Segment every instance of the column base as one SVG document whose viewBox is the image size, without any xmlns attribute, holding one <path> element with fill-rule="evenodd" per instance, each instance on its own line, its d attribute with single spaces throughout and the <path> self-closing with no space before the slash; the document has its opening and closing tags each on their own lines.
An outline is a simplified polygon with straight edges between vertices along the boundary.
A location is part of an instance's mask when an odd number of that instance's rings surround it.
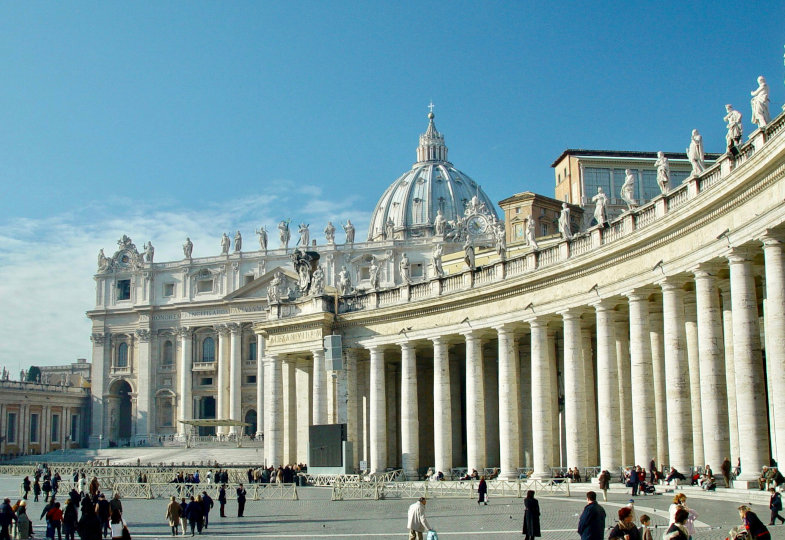
<svg viewBox="0 0 785 540">
<path fill-rule="evenodd" d="M 97 436 L 91 435 L 88 440 L 88 447 L 91 449 L 95 449 L 104 448 L 108 446 L 108 441 L 102 439 Z"/>
<path fill-rule="evenodd" d="M 517 471 L 515 472 L 502 472 L 498 475 L 497 479 L 507 481 L 514 481 L 518 479 L 518 475 Z"/>
<path fill-rule="evenodd" d="M 733 479 L 731 487 L 735 489 L 758 490 L 760 489 L 757 477 L 753 479 L 746 478 L 741 478 Z"/>
<path fill-rule="evenodd" d="M 533 472 L 530 476 L 529 478 L 535 480 L 548 480 L 552 479 L 552 476 L 550 471 L 546 471 L 548 472 Z"/>
</svg>

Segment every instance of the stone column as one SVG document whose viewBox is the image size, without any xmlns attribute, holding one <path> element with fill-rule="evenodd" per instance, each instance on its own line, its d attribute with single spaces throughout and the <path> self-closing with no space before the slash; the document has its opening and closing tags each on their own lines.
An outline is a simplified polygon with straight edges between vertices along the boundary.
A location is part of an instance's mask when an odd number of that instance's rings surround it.
<svg viewBox="0 0 785 540">
<path fill-rule="evenodd" d="M 311 416 L 312 412 L 310 395 L 311 381 L 311 367 L 309 360 L 303 359 L 296 362 L 295 381 L 295 393 L 297 397 L 295 405 L 296 411 L 296 459 L 297 463 L 310 463 L 309 450 L 309 427 L 311 424 Z"/>
<path fill-rule="evenodd" d="M 521 466 L 521 456 L 519 436 L 520 426 L 520 418 L 518 413 L 520 409 L 520 389 L 519 384 L 520 378 L 517 345 L 512 326 L 507 325 L 496 328 L 498 339 L 498 374 L 499 422 L 500 479 L 515 480 L 518 476 L 517 468 Z"/>
<path fill-rule="evenodd" d="M 263 360 L 265 352 L 265 339 L 261 334 L 257 334 L 257 362 L 256 398 L 257 414 L 256 439 L 262 438 L 264 433 L 264 397 L 265 393 L 264 364 Z"/>
<path fill-rule="evenodd" d="M 756 480 L 763 465 L 769 465 L 769 442 L 765 388 L 762 361 L 758 313 L 754 277 L 751 260 L 753 251 L 742 248 L 734 248 L 728 256 L 730 265 L 731 297 L 733 316 L 733 339 L 738 418 L 743 420 L 744 437 L 748 444 L 740 444 L 742 473 L 737 480 L 751 483 Z"/>
<path fill-rule="evenodd" d="M 453 465 L 452 456 L 452 439 L 453 435 L 452 424 L 452 408 L 451 385 L 448 346 L 443 337 L 435 337 L 431 339 L 434 349 L 434 387 L 433 392 L 434 398 L 434 427 L 433 425 L 435 465 L 436 472 L 441 471 L 448 475 Z"/>
<path fill-rule="evenodd" d="M 217 325 L 215 328 L 218 334 L 217 368 L 217 389 L 216 412 L 216 419 L 225 420 L 228 415 L 228 395 L 227 358 L 227 340 L 229 332 L 225 325 Z M 216 432 L 220 434 L 224 434 L 228 431 L 223 427 L 219 427 Z"/>
<path fill-rule="evenodd" d="M 556 329 L 549 326 L 547 329 L 547 345 L 551 392 L 550 395 L 553 418 L 551 423 L 552 429 L 552 457 L 551 466 L 567 466 L 563 461 L 566 456 L 566 450 L 562 443 L 564 440 L 563 429 L 564 425 L 563 418 L 563 406 L 559 400 L 560 383 L 559 374 L 563 372 L 563 361 L 560 367 L 560 349 L 556 334 Z"/>
<path fill-rule="evenodd" d="M 91 333 L 92 348 L 91 383 L 90 395 L 92 406 L 89 444 L 91 448 L 97 448 L 108 434 L 104 431 L 105 421 L 104 415 L 108 410 L 103 395 L 107 390 L 106 381 L 107 372 L 111 364 L 111 335 L 100 332 Z"/>
<path fill-rule="evenodd" d="M 324 349 L 318 348 L 312 351 L 313 357 L 312 379 L 313 387 L 313 421 L 314 425 L 320 425 L 327 424 L 327 374 L 325 369 L 324 354 Z"/>
<path fill-rule="evenodd" d="M 667 395 L 665 385 L 665 372 L 663 336 L 663 322 L 662 305 L 658 298 L 649 303 L 650 341 L 652 360 L 654 402 L 655 409 L 656 445 L 657 447 L 656 462 L 659 468 L 669 462 L 667 427 Z"/>
<path fill-rule="evenodd" d="M 686 292 L 685 301 L 685 339 L 687 347 L 687 353 L 690 376 L 690 392 L 693 447 L 693 463 L 698 466 L 706 464 L 704 453 L 701 398 L 701 390 L 702 386 L 700 368 L 697 319 L 695 300 L 693 294 Z"/>
<path fill-rule="evenodd" d="M 714 470 L 719 471 L 724 458 L 729 456 L 730 444 L 728 433 L 728 411 L 721 317 L 718 290 L 715 276 L 718 268 L 708 265 L 701 265 L 694 271 L 700 369 L 701 378 L 700 382 L 702 422 L 705 461 Z"/>
<path fill-rule="evenodd" d="M 740 441 L 738 425 L 735 368 L 733 344 L 733 319 L 731 302 L 730 285 L 729 281 L 725 281 L 721 290 L 722 306 L 724 355 L 726 378 L 726 386 L 728 398 L 728 417 L 730 448 L 732 463 L 735 466 L 740 455 Z"/>
<path fill-rule="evenodd" d="M 684 302 L 683 279 L 669 277 L 660 283 L 663 293 L 664 351 L 667 386 L 667 413 L 670 465 L 684 474 L 688 473 L 693 460 L 690 389 L 689 370 L 687 358 L 684 316 Z"/>
<path fill-rule="evenodd" d="M 370 401 L 369 405 L 370 413 L 370 459 L 369 468 L 372 473 L 385 471 L 387 464 L 386 402 L 385 371 L 384 350 L 377 346 L 373 346 L 368 348 L 370 353 Z"/>
<path fill-rule="evenodd" d="M 612 302 L 605 300 L 593 305 L 596 312 L 597 340 L 597 407 L 599 442 L 600 468 L 610 471 L 617 471 L 621 465 L 621 447 L 618 443 L 620 432 L 619 397 L 618 390 L 618 369 L 616 357 L 616 342 L 614 318 L 614 310 Z"/>
<path fill-rule="evenodd" d="M 553 461 L 552 429 L 554 412 L 551 405 L 551 395 L 554 390 L 551 384 L 551 366 L 549 360 L 550 356 L 548 351 L 547 324 L 544 320 L 530 320 L 531 336 L 531 392 L 532 414 L 533 468 L 533 478 L 550 478 Z"/>
<path fill-rule="evenodd" d="M 521 406 L 519 411 L 520 427 L 519 443 L 522 451 L 522 463 L 524 467 L 533 467 L 533 451 L 532 406 L 532 370 L 531 337 L 528 335 L 523 337 L 519 343 L 518 350 L 520 368 L 519 370 L 520 392 L 520 400 Z"/>
<path fill-rule="evenodd" d="M 179 399 L 178 416 L 180 420 L 188 420 L 194 418 L 193 409 L 192 384 L 193 377 L 192 372 L 193 359 L 192 354 L 192 337 L 193 333 L 190 328 L 184 327 L 178 329 L 178 336 L 180 340 L 180 353 L 178 369 L 179 381 Z M 191 428 L 184 423 L 178 423 L 178 436 L 186 437 Z"/>
<path fill-rule="evenodd" d="M 292 463 L 296 457 L 297 451 L 297 399 L 295 381 L 295 367 L 298 359 L 291 357 L 286 357 L 283 362 L 282 367 L 283 427 L 283 456 L 284 464 Z"/>
<path fill-rule="evenodd" d="M 417 469 L 419 465 L 419 434 L 417 376 L 416 355 L 414 347 L 408 342 L 400 343 L 401 351 L 401 446 L 403 471 L 407 478 L 414 479 L 418 477 Z"/>
<path fill-rule="evenodd" d="M 231 323 L 226 326 L 230 332 L 230 360 L 229 365 L 230 369 L 229 406 L 229 418 L 233 420 L 243 421 L 241 403 L 242 375 L 241 350 L 241 327 L 236 323 Z M 239 435 L 243 433 L 243 429 L 237 426 L 230 427 L 230 434 Z"/>
<path fill-rule="evenodd" d="M 354 349 L 345 349 L 347 395 L 346 409 L 347 415 L 347 439 L 352 443 L 354 463 L 352 465 L 356 467 L 359 463 L 361 454 L 360 435 L 360 420 L 358 416 L 358 402 L 359 398 L 358 375 L 358 350 Z"/>
<path fill-rule="evenodd" d="M 149 329 L 137 329 L 135 333 L 138 344 L 136 348 L 134 357 L 137 376 L 137 402 L 136 427 L 135 433 L 138 439 L 147 439 L 151 431 L 151 426 L 154 426 L 153 417 L 154 413 L 152 405 L 152 364 L 150 350 L 150 343 L 151 335 Z"/>
<path fill-rule="evenodd" d="M 484 375 L 482 351 L 482 342 L 477 332 L 471 331 L 464 334 L 466 343 L 466 421 L 467 443 L 467 466 L 470 473 L 474 469 L 480 471 L 486 466 L 485 435 Z"/>
<path fill-rule="evenodd" d="M 616 343 L 616 354 L 618 377 L 620 432 L 621 457 L 623 465 L 634 465 L 634 444 L 632 406 L 632 386 L 631 382 L 629 326 L 627 314 L 616 310 L 614 319 Z"/>
<path fill-rule="evenodd" d="M 656 428 L 655 419 L 653 377 L 649 321 L 649 308 L 648 295 L 652 292 L 646 289 L 633 291 L 627 294 L 629 303 L 631 378 L 633 382 L 632 402 L 634 449 L 634 462 L 646 468 L 649 462 L 656 457 Z"/>
<path fill-rule="evenodd" d="M 265 434 L 264 451 L 266 465 L 276 467 L 283 464 L 283 421 L 282 410 L 283 406 L 282 391 L 282 362 L 279 356 L 269 355 L 264 360 L 266 372 L 265 376 L 268 386 L 265 396 L 266 401 L 264 409 L 265 419 Z"/>
<path fill-rule="evenodd" d="M 586 396 L 585 403 L 585 417 L 587 437 L 586 441 L 587 449 L 587 464 L 590 466 L 599 466 L 599 458 L 597 434 L 597 419 L 595 381 L 595 377 L 592 350 L 592 339 L 591 329 L 587 327 L 581 328 L 582 344 L 583 370 L 585 381 Z"/>
<path fill-rule="evenodd" d="M 766 303 L 764 313 L 765 334 L 767 341 L 766 355 L 768 364 L 774 368 L 767 371 L 767 377 L 773 390 L 769 395 L 774 413 L 774 458 L 779 464 L 785 463 L 785 255 L 783 251 L 783 240 L 781 236 L 770 233 L 763 237 L 765 264 Z"/>
<path fill-rule="evenodd" d="M 563 320 L 564 346 L 564 382 L 566 453 L 568 466 L 583 469 L 586 465 L 587 434 L 585 420 L 585 379 L 583 371 L 583 359 L 581 347 L 581 327 L 580 313 L 574 310 L 569 310 L 561 313 Z"/>
</svg>

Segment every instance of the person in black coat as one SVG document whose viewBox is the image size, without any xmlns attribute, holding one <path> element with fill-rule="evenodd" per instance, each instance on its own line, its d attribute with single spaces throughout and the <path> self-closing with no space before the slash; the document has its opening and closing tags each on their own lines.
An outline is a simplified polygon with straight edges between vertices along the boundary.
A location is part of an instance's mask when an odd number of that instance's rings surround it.
<svg viewBox="0 0 785 540">
<path fill-rule="evenodd" d="M 22 488 L 24 493 L 23 498 L 26 500 L 28 497 L 28 495 L 31 490 L 31 482 L 29 478 L 29 476 L 25 476 L 22 483 Z"/>
<path fill-rule="evenodd" d="M 202 498 L 202 502 L 203 518 L 204 528 L 207 529 L 209 524 L 209 511 L 213 508 L 214 504 L 212 498 L 208 495 L 206 491 L 203 491 L 201 496 Z"/>
<path fill-rule="evenodd" d="M 590 490 L 586 495 L 588 504 L 584 508 L 579 520 L 578 532 L 581 536 L 581 540 L 604 540 L 605 522 L 606 515 L 604 509 L 596 501 L 596 493 Z"/>
<path fill-rule="evenodd" d="M 218 498 L 220 513 L 220 517 L 226 517 L 225 512 L 225 507 L 227 499 L 226 498 L 226 487 L 223 483 L 219 489 Z"/>
<path fill-rule="evenodd" d="M 5 498 L 2 504 L 0 504 L 0 540 L 10 540 L 9 529 L 13 522 L 17 521 L 17 517 L 11 506 L 9 498 Z"/>
<path fill-rule="evenodd" d="M 535 492 L 532 490 L 528 490 L 524 500 L 525 514 L 524 512 L 523 528 L 522 532 L 525 536 L 525 540 L 532 540 L 536 537 L 541 537 L 540 522 L 540 515 L 539 502 L 534 498 Z"/>
<path fill-rule="evenodd" d="M 82 514 L 77 524 L 77 532 L 82 540 L 102 540 L 102 535 L 101 524 L 96 514 L 92 503 L 88 497 L 82 498 L 81 507 Z"/>
<path fill-rule="evenodd" d="M 238 517 L 243 517 L 245 504 L 246 500 L 246 491 L 242 484 L 239 484 L 239 486 L 236 490 L 238 507 Z"/>
<path fill-rule="evenodd" d="M 186 516 L 190 525 L 192 536 L 196 535 L 194 534 L 197 529 L 200 535 L 202 533 L 203 515 L 203 511 L 201 497 L 198 497 L 199 500 L 195 500 L 192 495 L 186 509 Z"/>
<path fill-rule="evenodd" d="M 478 496 L 478 504 L 483 503 L 487 506 L 487 484 L 485 478 L 485 476 L 481 476 L 480 481 L 477 488 Z"/>
<path fill-rule="evenodd" d="M 767 528 L 757 516 L 748 506 L 743 505 L 738 508 L 743 522 L 751 538 L 758 540 L 771 540 L 771 535 Z"/>
</svg>

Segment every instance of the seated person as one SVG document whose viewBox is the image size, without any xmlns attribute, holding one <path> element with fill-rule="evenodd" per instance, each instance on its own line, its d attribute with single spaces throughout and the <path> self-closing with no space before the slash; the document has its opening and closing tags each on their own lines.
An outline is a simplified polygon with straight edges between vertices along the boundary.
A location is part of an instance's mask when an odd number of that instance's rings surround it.
<svg viewBox="0 0 785 540">
<path fill-rule="evenodd" d="M 758 479 L 759 490 L 764 490 L 767 485 L 770 473 L 768 466 L 763 466 L 761 473 Z"/>
<path fill-rule="evenodd" d="M 703 481 L 702 488 L 703 489 L 707 491 L 716 491 L 716 484 L 715 480 L 713 476 L 707 478 Z"/>
</svg>

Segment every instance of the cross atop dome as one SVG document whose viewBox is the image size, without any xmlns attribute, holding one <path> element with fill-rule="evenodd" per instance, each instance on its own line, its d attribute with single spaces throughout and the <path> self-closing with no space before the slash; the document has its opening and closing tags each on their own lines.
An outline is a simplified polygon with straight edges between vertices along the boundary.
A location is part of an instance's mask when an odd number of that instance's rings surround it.
<svg viewBox="0 0 785 540">
<path fill-rule="evenodd" d="M 420 143 L 417 149 L 417 163 L 428 162 L 447 162 L 447 156 L 448 150 L 444 142 L 444 136 L 437 131 L 434 121 L 435 116 L 433 112 L 434 105 L 432 100 L 428 106 L 430 111 L 428 114 L 429 124 L 425 133 L 420 136 Z"/>
</svg>

